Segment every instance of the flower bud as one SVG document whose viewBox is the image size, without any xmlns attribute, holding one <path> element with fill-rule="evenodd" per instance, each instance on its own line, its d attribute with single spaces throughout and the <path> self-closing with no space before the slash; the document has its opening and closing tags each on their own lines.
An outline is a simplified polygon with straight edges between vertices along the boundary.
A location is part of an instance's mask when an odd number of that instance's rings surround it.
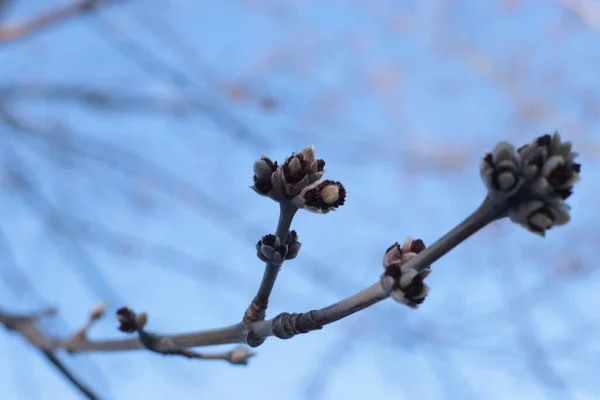
<svg viewBox="0 0 600 400">
<path fill-rule="evenodd" d="M 545 231 L 555 226 L 566 224 L 571 219 L 568 210 L 568 206 L 562 201 L 549 202 L 547 203 L 540 200 L 526 200 L 516 206 L 511 208 L 509 212 L 509 216 L 510 220 L 524 227 L 528 230 L 541 236 L 545 236 Z"/>
<path fill-rule="evenodd" d="M 256 355 L 256 353 L 250 350 L 245 346 L 240 345 L 234 349 L 230 352 L 229 360 L 232 364 L 243 365 L 248 365 L 248 359 Z"/>
<path fill-rule="evenodd" d="M 95 321 L 99 319 L 103 316 L 105 312 L 105 308 L 106 308 L 104 303 L 101 303 L 96 306 L 90 310 L 90 319 L 91 321 Z"/>
<path fill-rule="evenodd" d="M 340 182 L 329 180 L 317 181 L 307 187 L 297 196 L 293 200 L 294 205 L 299 208 L 304 208 L 311 212 L 320 213 L 326 213 L 332 210 L 336 209 L 344 204 L 346 195 L 346 191 L 344 187 Z"/>
<path fill-rule="evenodd" d="M 573 194 L 573 186 L 580 178 L 581 165 L 574 162 L 578 154 L 573 152 L 571 143 L 567 141 L 562 141 L 559 134 L 556 132 L 552 135 L 547 134 L 536 138 L 532 142 L 521 147 L 514 152 L 509 144 L 499 143 L 492 154 L 486 154 L 481 163 L 480 173 L 490 192 L 499 190 L 505 192 L 510 198 L 505 199 L 509 207 L 508 215 L 512 221 L 517 223 L 534 233 L 544 236 L 546 231 L 554 226 L 563 225 L 570 220 L 570 208 L 564 201 Z M 513 176 L 516 172 L 517 178 Z M 520 182 L 515 186 L 516 181 Z"/>
<path fill-rule="evenodd" d="M 298 237 L 296 232 L 297 231 L 293 230 L 288 233 L 286 240 L 287 252 L 285 259 L 290 260 L 295 258 L 299 252 L 301 245 L 298 241 Z"/>
<path fill-rule="evenodd" d="M 279 178 L 283 183 L 284 190 L 287 196 L 293 197 L 297 195 L 306 187 L 310 184 L 318 180 L 323 174 L 323 169 L 326 161 L 319 159 L 315 159 L 314 147 L 308 146 L 300 152 L 296 152 L 286 158 L 279 171 Z"/>
<path fill-rule="evenodd" d="M 421 239 L 414 239 L 408 236 L 401 247 L 397 241 L 386 250 L 383 260 L 383 264 L 385 271 L 381 278 L 382 287 L 393 299 L 410 307 L 415 308 L 424 301 L 429 289 L 423 281 L 430 273 L 429 267 L 421 271 L 406 267 L 406 263 L 412 258 L 425 249 L 425 245 Z"/>
<path fill-rule="evenodd" d="M 256 247 L 257 251 L 257 255 L 259 259 L 265 262 L 270 262 L 277 265 L 281 265 L 286 258 L 288 250 L 287 246 L 281 244 L 279 238 L 272 234 L 269 234 L 262 237 L 260 241 L 258 242 Z"/>
<path fill-rule="evenodd" d="M 521 181 L 518 171 L 518 158 L 513 146 L 506 142 L 500 142 L 495 147 L 492 153 L 486 153 L 480 164 L 480 174 L 488 190 L 500 192 L 508 194 L 513 194 L 518 188 Z"/>
<path fill-rule="evenodd" d="M 138 328 L 136 320 L 136 314 L 132 310 L 127 307 L 123 307 L 116 311 L 117 319 L 120 324 L 118 328 L 121 332 L 131 333 L 136 332 Z"/>
<path fill-rule="evenodd" d="M 254 181 L 254 185 L 250 187 L 259 194 L 264 196 L 268 196 L 273 189 L 272 177 L 273 173 L 277 170 L 277 163 L 270 160 L 267 156 L 263 155 L 260 159 L 255 162 L 253 167 L 254 175 L 253 179 Z"/>
</svg>

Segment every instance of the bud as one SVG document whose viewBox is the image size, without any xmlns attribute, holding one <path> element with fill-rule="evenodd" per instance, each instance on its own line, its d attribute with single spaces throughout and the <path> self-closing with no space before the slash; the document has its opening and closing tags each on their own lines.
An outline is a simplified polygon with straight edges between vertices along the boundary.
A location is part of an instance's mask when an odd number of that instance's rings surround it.
<svg viewBox="0 0 600 400">
<path fill-rule="evenodd" d="M 245 346 L 240 345 L 231 351 L 229 355 L 229 360 L 232 364 L 243 365 L 248 365 L 248 359 L 256 355 L 256 353 L 250 350 Z"/>
<path fill-rule="evenodd" d="M 510 220 L 524 227 L 528 230 L 541 236 L 545 236 L 545 231 L 555 226 L 566 224 L 570 219 L 568 205 L 561 200 L 547 203 L 540 200 L 526 200 L 516 206 L 511 208 L 509 212 L 509 216 Z"/>
<path fill-rule="evenodd" d="M 116 313 L 118 322 L 120 323 L 118 329 L 123 332 L 130 333 L 136 332 L 138 328 L 136 320 L 136 314 L 131 310 L 127 307 L 123 307 L 118 309 Z"/>
<path fill-rule="evenodd" d="M 298 241 L 298 237 L 296 232 L 297 231 L 293 230 L 288 233 L 286 240 L 287 252 L 285 259 L 290 260 L 295 258 L 299 252 L 301 245 Z"/>
<path fill-rule="evenodd" d="M 493 154 L 488 154 L 482 159 L 480 172 L 489 191 L 502 190 L 510 196 L 507 202 L 510 208 L 508 214 L 511 220 L 519 224 L 534 233 L 545 236 L 545 231 L 555 226 L 566 224 L 570 219 L 570 207 L 565 203 L 566 199 L 572 195 L 574 185 L 580 178 L 581 165 L 574 162 L 578 154 L 573 152 L 571 143 L 567 141 L 562 141 L 559 134 L 556 132 L 552 135 L 547 134 L 536 138 L 532 142 L 521 147 L 514 152 L 509 144 L 499 143 L 496 147 Z M 515 180 L 513 176 L 516 170 L 518 177 L 519 185 L 513 186 Z M 517 167 L 515 171 L 515 159 Z"/>
<path fill-rule="evenodd" d="M 480 174 L 488 190 L 500 192 L 508 194 L 514 194 L 519 187 L 521 180 L 518 171 L 519 166 L 517 154 L 513 146 L 506 142 L 500 142 L 495 147 L 492 153 L 486 153 L 480 163 Z"/>
<path fill-rule="evenodd" d="M 384 269 L 388 269 L 391 265 L 399 265 L 402 260 L 402 247 L 396 242 L 387 249 L 384 255 L 383 262 L 382 262 Z"/>
<path fill-rule="evenodd" d="M 273 188 L 272 177 L 273 173 L 277 170 L 277 163 L 270 160 L 267 156 L 263 155 L 259 160 L 255 161 L 253 168 L 254 174 L 253 181 L 254 179 L 254 185 L 250 187 L 260 195 L 267 196 L 272 192 Z"/>
<path fill-rule="evenodd" d="M 105 303 L 101 303 L 97 305 L 97 306 L 90 310 L 90 319 L 91 321 L 95 321 L 99 319 L 104 315 L 105 311 Z"/>
<path fill-rule="evenodd" d="M 562 142 L 559 133 L 555 132 L 552 136 L 546 135 L 537 138 L 527 145 L 523 146 L 518 150 L 521 161 L 521 168 L 525 173 L 526 177 L 529 182 L 534 193 L 546 197 L 557 197 L 563 200 L 570 196 L 573 185 L 580 179 L 579 174 L 582 166 L 574 161 L 578 154 L 572 151 L 572 144 L 568 141 Z"/>
<path fill-rule="evenodd" d="M 317 181 L 307 187 L 297 196 L 293 200 L 294 205 L 299 208 L 304 208 L 311 212 L 320 213 L 326 213 L 343 205 L 345 201 L 346 191 L 344 187 L 340 182 L 329 180 Z"/>
<path fill-rule="evenodd" d="M 325 165 L 325 161 L 320 159 L 315 159 L 314 147 L 308 146 L 300 152 L 296 152 L 286 159 L 278 172 L 280 181 L 282 181 L 286 195 L 292 197 L 297 195 L 310 184 L 318 180 L 323 174 L 323 169 Z"/>
<path fill-rule="evenodd" d="M 257 255 L 259 259 L 265 262 L 269 262 L 277 265 L 281 265 L 286 258 L 288 250 L 287 246 L 281 244 L 280 240 L 274 234 L 269 234 L 262 237 L 258 242 L 256 246 L 257 251 Z"/>
<path fill-rule="evenodd" d="M 386 250 L 383 259 L 383 264 L 385 271 L 381 278 L 382 288 L 395 300 L 412 308 L 417 308 L 424 300 L 429 290 L 423 280 L 430 274 L 430 266 L 421 271 L 406 267 L 406 263 L 412 258 L 425 249 L 425 245 L 421 239 L 414 239 L 409 235 L 401 246 L 396 242 Z"/>
</svg>

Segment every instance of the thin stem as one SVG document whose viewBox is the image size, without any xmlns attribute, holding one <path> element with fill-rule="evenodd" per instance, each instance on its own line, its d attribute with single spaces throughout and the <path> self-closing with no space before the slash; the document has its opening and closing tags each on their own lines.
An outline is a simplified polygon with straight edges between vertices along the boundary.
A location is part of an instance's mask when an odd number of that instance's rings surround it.
<svg viewBox="0 0 600 400">
<path fill-rule="evenodd" d="M 326 325 L 344 318 L 370 306 L 388 297 L 381 284 L 378 282 L 361 291 L 329 306 L 321 309 L 298 314 L 282 313 L 271 320 L 255 322 L 252 326 L 252 332 L 259 339 L 274 335 L 282 339 L 288 339 L 298 334 L 320 329 Z M 456 246 L 491 222 L 505 215 L 507 210 L 506 204 L 486 197 L 480 206 L 470 215 L 450 231 L 428 248 L 423 251 L 406 263 L 407 268 L 412 268 L 421 271 L 447 253 Z"/>
<path fill-rule="evenodd" d="M 493 221 L 505 216 L 508 208 L 504 202 L 498 202 L 486 197 L 479 207 L 472 213 L 454 228 L 439 239 L 405 264 L 405 268 L 411 268 L 418 271 L 422 271 L 469 237 Z"/>
<path fill-rule="evenodd" d="M 209 330 L 178 334 L 168 335 L 161 335 L 159 340 L 156 343 L 156 348 L 163 351 L 181 349 L 193 347 L 227 344 L 245 343 L 246 338 L 244 325 L 240 323 L 225 327 Z M 72 353 L 99 351 L 116 351 L 144 349 L 143 345 L 138 338 L 131 338 L 131 339 L 96 341 L 82 340 L 84 341 L 62 340 L 55 340 L 50 344 L 51 348 L 62 348 L 67 350 Z"/>
<path fill-rule="evenodd" d="M 69 382 L 75 386 L 81 393 L 91 400 L 101 400 L 98 396 L 87 387 L 80 382 L 65 366 L 58 358 L 53 352 L 43 350 L 42 353 L 44 354 L 45 358 L 55 366 Z"/>
<path fill-rule="evenodd" d="M 256 295 L 247 310 L 244 317 L 244 321 L 248 322 L 260 320 L 264 320 L 266 311 L 271 293 L 273 288 L 281 266 L 267 261 L 261 283 Z M 297 208 L 287 201 L 281 201 L 279 218 L 275 234 L 281 244 L 285 244 L 286 240 L 293 218 L 297 210 Z"/>
</svg>

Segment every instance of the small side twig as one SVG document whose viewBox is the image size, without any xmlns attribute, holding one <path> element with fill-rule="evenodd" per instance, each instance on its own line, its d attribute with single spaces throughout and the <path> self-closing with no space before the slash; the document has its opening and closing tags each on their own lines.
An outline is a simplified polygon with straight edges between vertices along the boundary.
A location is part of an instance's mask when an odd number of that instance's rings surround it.
<svg viewBox="0 0 600 400">
<path fill-rule="evenodd" d="M 228 361 L 233 364 L 243 365 L 247 365 L 249 358 L 256 354 L 249 350 L 244 346 L 239 346 L 234 350 L 222 353 L 210 354 L 199 353 L 186 348 L 172 348 L 162 349 L 161 344 L 167 341 L 164 336 L 147 332 L 144 328 L 147 321 L 147 314 L 143 313 L 137 314 L 127 307 L 122 307 L 117 312 L 117 317 L 120 323 L 119 330 L 123 332 L 130 333 L 137 332 L 140 341 L 145 348 L 153 352 L 164 355 L 177 355 L 192 359 L 201 359 L 224 360 Z"/>
<path fill-rule="evenodd" d="M 100 398 L 93 392 L 79 381 L 65 366 L 58 358 L 55 353 L 47 350 L 41 350 L 46 359 L 56 367 L 70 383 L 74 385 L 81 393 L 91 400 L 100 400 Z"/>
<path fill-rule="evenodd" d="M 49 362 L 53 364 L 68 381 L 79 391 L 90 400 L 99 400 L 100 398 L 90 389 L 76 378 L 55 354 L 55 348 L 51 345 L 51 341 L 40 331 L 36 324 L 37 320 L 41 317 L 56 314 L 56 308 L 49 308 L 27 315 L 13 315 L 5 313 L 0 309 L 0 324 L 4 325 L 7 330 L 18 333 L 28 341 L 33 346 L 39 350 Z"/>
</svg>

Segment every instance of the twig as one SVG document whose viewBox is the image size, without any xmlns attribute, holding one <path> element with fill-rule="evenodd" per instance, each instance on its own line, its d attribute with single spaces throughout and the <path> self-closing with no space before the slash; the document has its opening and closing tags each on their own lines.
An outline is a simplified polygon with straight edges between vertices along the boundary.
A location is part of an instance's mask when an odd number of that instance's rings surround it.
<svg viewBox="0 0 600 400">
<path fill-rule="evenodd" d="M 41 350 L 44 355 L 65 377 L 70 382 L 81 392 L 90 400 L 99 400 L 101 399 L 88 388 L 78 381 L 75 377 L 65 366 L 58 358 L 53 352 L 49 351 Z"/>
<path fill-rule="evenodd" d="M 12 42 L 23 38 L 51 27 L 61 22 L 67 21 L 70 18 L 91 11 L 95 7 L 111 1 L 112 0 L 84 0 L 77 1 L 65 6 L 56 8 L 42 13 L 34 17 L 27 21 L 17 24 L 0 26 L 0 43 Z"/>
<path fill-rule="evenodd" d="M 65 378 L 90 400 L 99 400 L 100 398 L 84 384 L 80 382 L 58 358 L 54 352 L 50 342 L 45 336 L 36 326 L 37 319 L 42 316 L 51 315 L 55 314 L 55 309 L 44 309 L 38 312 L 27 315 L 9 315 L 0 310 L 0 324 L 3 324 L 7 329 L 18 333 L 26 339 L 43 354 L 45 358 L 57 368 Z"/>
<path fill-rule="evenodd" d="M 55 338 L 47 336 L 36 325 L 36 320 L 32 317 L 40 314 L 18 315 L 6 313 L 0 310 L 0 322 L 9 330 L 19 334 L 35 347 L 44 352 L 53 353 L 57 350 L 63 350 L 71 354 L 76 353 L 96 351 L 110 351 L 148 349 L 148 345 L 152 346 L 150 350 L 164 354 L 179 354 L 191 358 L 214 360 L 224 360 L 236 365 L 247 365 L 248 359 L 256 354 L 243 345 L 226 352 L 201 354 L 197 353 L 192 354 L 189 350 L 182 352 L 178 351 L 195 345 L 195 342 L 200 341 L 203 345 L 241 343 L 245 337 L 241 323 L 231 327 L 189 334 L 184 334 L 172 336 L 162 336 L 145 332 L 146 338 L 146 344 L 137 339 L 94 341 L 87 340 L 85 327 L 91 325 L 88 323 L 74 334 L 67 338 Z"/>
<path fill-rule="evenodd" d="M 179 349 L 162 349 L 158 346 L 164 338 L 163 336 L 147 332 L 144 328 L 147 321 L 147 315 L 143 313 L 137 315 L 127 307 L 123 307 L 117 311 L 117 317 L 120 323 L 119 330 L 129 333 L 137 332 L 140 341 L 145 348 L 153 352 L 164 355 L 178 355 L 193 359 L 203 359 L 226 360 L 233 364 L 237 364 L 246 365 L 249 358 L 256 354 L 248 350 L 243 346 L 239 346 L 235 349 L 229 352 L 213 354 L 204 354 L 193 351 L 187 348 Z"/>
<path fill-rule="evenodd" d="M 246 311 L 244 318 L 244 322 L 251 322 L 265 319 L 265 313 L 268 306 L 268 302 L 278 274 L 281 266 L 267 261 L 261 283 L 258 290 L 257 294 Z M 293 204 L 283 200 L 280 204 L 280 212 L 275 235 L 282 244 L 286 242 L 287 235 L 291 226 L 292 221 L 297 209 Z"/>
</svg>

